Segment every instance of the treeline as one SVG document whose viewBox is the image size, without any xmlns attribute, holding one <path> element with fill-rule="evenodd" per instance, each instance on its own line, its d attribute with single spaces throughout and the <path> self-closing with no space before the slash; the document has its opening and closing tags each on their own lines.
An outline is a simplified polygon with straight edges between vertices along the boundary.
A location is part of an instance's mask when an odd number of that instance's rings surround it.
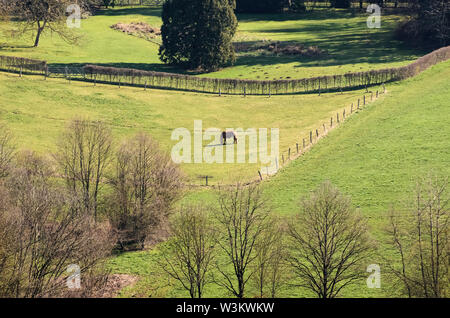
<svg viewBox="0 0 450 318">
<path fill-rule="evenodd" d="M 325 182 L 299 202 L 297 212 L 293 217 L 284 218 L 275 214 L 267 198 L 258 185 L 219 188 L 216 193 L 216 202 L 209 205 L 188 205 L 181 208 L 171 219 L 171 238 L 161 245 L 158 265 L 194 298 L 204 297 L 207 285 L 214 284 L 236 298 L 253 297 L 279 297 L 288 286 L 302 288 L 312 297 L 325 298 L 339 297 L 351 284 L 371 288 L 381 288 L 381 279 L 386 290 L 386 282 L 392 282 L 392 292 L 397 296 L 436 298 L 449 296 L 448 256 L 449 239 L 448 180 L 430 176 L 420 179 L 407 210 L 390 212 L 383 215 L 385 229 L 382 241 L 375 242 L 365 219 L 353 206 L 350 197 L 343 194 L 329 182 Z"/>
<path fill-rule="evenodd" d="M 182 175 L 166 153 L 162 152 L 150 136 L 142 133 L 125 140 L 115 147 L 109 128 L 103 123 L 84 120 L 74 120 L 69 124 L 57 143 L 57 152 L 50 155 L 41 155 L 31 151 L 16 151 L 13 136 L 6 126 L 0 124 L 0 297 L 90 297 L 101 295 L 110 274 L 104 264 L 114 250 L 142 249 L 149 235 L 166 221 L 174 202 L 180 197 Z M 70 268 L 77 269 L 82 278 L 82 288 L 68 289 L 66 283 L 72 273 L 68 272 Z"/>
<path fill-rule="evenodd" d="M 374 3 L 383 7 L 402 8 L 406 7 L 411 0 L 366 0 L 362 1 L 358 0 L 236 0 L 236 11 L 243 13 L 272 13 L 290 10 L 296 11 L 300 8 L 309 8 L 313 9 L 317 7 L 325 7 L 346 8 L 355 7 L 364 8 L 369 4 Z M 93 5 L 106 7 L 142 5 L 146 6 L 161 5 L 166 1 L 164 0 L 88 0 Z"/>
<path fill-rule="evenodd" d="M 291 11 L 296 12 L 309 10 L 313 10 L 316 8 L 356 8 L 365 9 L 370 4 L 377 4 L 381 7 L 400 8 L 407 8 L 410 1 L 406 0 L 367 0 L 363 1 L 355 0 L 317 0 L 315 1 L 301 0 L 236 0 L 236 12 L 241 13 L 268 13 L 287 12 Z"/>
</svg>

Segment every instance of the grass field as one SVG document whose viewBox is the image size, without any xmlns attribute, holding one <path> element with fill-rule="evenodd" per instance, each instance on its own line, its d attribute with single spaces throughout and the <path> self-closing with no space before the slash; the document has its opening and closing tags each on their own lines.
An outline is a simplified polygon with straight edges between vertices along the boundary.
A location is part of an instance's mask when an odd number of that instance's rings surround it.
<svg viewBox="0 0 450 318">
<path fill-rule="evenodd" d="M 203 130 L 212 127 L 221 129 L 234 128 L 280 128 L 280 151 L 284 151 L 300 142 L 300 137 L 305 138 L 309 135 L 309 131 L 320 127 L 339 110 L 350 105 L 363 95 L 363 91 L 351 91 L 340 94 L 333 93 L 318 95 L 274 96 L 270 98 L 262 96 L 226 96 L 220 97 L 212 95 L 158 90 L 147 90 L 136 88 L 101 85 L 72 81 L 71 83 L 61 79 L 44 79 L 38 76 L 20 78 L 14 74 L 0 73 L 0 121 L 6 121 L 15 134 L 19 148 L 37 150 L 43 152 L 55 150 L 55 143 L 67 123 L 73 118 L 80 117 L 105 121 L 112 129 L 117 141 L 139 131 L 144 131 L 154 136 L 165 150 L 169 151 L 178 142 L 171 140 L 172 130 L 183 127 L 190 131 L 193 140 L 194 120 L 203 120 Z M 213 176 L 212 183 L 226 182 L 257 177 L 261 164 L 250 163 L 247 157 L 246 163 L 220 164 L 183 164 L 182 168 L 193 183 L 205 182 L 196 177 L 202 175 Z M 248 154 L 249 142 L 247 137 L 246 148 Z M 212 141 L 204 141 L 204 147 Z M 252 147 L 251 152 L 258 151 Z"/>
<path fill-rule="evenodd" d="M 387 210 L 393 205 L 401 209 L 411 193 L 416 178 L 432 170 L 441 175 L 450 176 L 450 129 L 448 125 L 450 114 L 450 61 L 435 66 L 415 78 L 386 85 L 387 93 L 350 117 L 339 127 L 320 140 L 312 149 L 285 167 L 275 176 L 262 183 L 263 190 L 275 213 L 289 217 L 296 212 L 299 199 L 313 190 L 324 180 L 331 180 L 342 192 L 351 196 L 354 204 L 368 220 L 374 237 L 381 241 Z M 176 142 L 170 139 L 174 129 L 184 127 L 192 132 L 194 120 L 203 120 L 203 128 L 280 128 L 280 150 L 283 154 L 324 123 L 329 124 L 330 118 L 357 101 L 366 91 L 358 90 L 334 93 L 263 97 L 218 96 L 185 92 L 104 85 L 50 78 L 46 80 L 38 76 L 20 76 L 0 72 L 0 122 L 5 122 L 13 132 L 19 149 L 31 149 L 43 153 L 55 152 L 57 139 L 69 121 L 79 117 L 106 122 L 112 130 L 117 145 L 121 139 L 140 131 L 149 132 L 168 152 Z M 381 30 L 367 30 L 365 14 L 353 14 L 347 11 L 318 10 L 306 15 L 240 15 L 236 41 L 294 41 L 308 46 L 317 45 L 329 54 L 316 59 L 255 54 L 239 54 L 236 65 L 204 76 L 226 78 L 272 79 L 310 77 L 404 65 L 426 53 L 404 48 L 391 35 L 401 16 L 383 15 Z M 12 39 L 6 31 L 9 26 L 0 24 L 0 55 L 14 55 L 46 60 L 52 65 L 80 66 L 88 63 L 164 71 L 182 72 L 159 62 L 156 44 L 110 29 L 112 24 L 144 21 L 153 26 L 160 26 L 160 8 L 118 8 L 99 11 L 95 16 L 83 21 L 79 33 L 84 36 L 79 46 L 70 46 L 56 37 L 44 36 L 38 48 L 31 48 L 32 38 Z M 125 253 L 112 257 L 109 266 L 112 273 L 138 275 L 139 281 L 121 292 L 120 297 L 188 297 L 187 293 L 171 280 L 155 265 L 160 251 L 157 246 L 152 250 Z M 182 168 L 191 183 L 203 183 L 199 175 L 213 176 L 212 184 L 256 178 L 260 164 L 240 164 L 182 164 Z M 398 287 L 382 279 L 382 289 L 368 289 L 364 280 L 343 292 L 343 297 L 391 297 L 397 295 Z M 182 202 L 213 203 L 215 199 L 213 189 L 188 191 Z M 289 286 L 280 292 L 279 297 L 298 297 L 313 296 L 304 290 Z M 206 289 L 206 297 L 230 297 L 213 284 Z M 251 285 L 245 297 L 256 297 L 256 290 Z M 389 253 L 380 242 L 379 253 Z M 375 257 L 372 263 L 380 263 L 379 257 Z M 255 151 L 246 147 L 246 153 Z"/>
<path fill-rule="evenodd" d="M 450 75 L 450 62 L 445 62 L 415 78 L 399 84 L 393 84 L 388 87 L 390 93 L 384 100 L 375 102 L 344 123 L 340 128 L 333 131 L 309 152 L 285 168 L 275 178 L 263 183 L 264 190 L 275 211 L 283 215 L 291 215 L 296 212 L 299 199 L 315 188 L 326 179 L 331 180 L 343 192 L 352 196 L 353 203 L 369 221 L 371 232 L 375 239 L 382 242 L 387 212 L 391 206 L 404 210 L 406 202 L 411 197 L 416 179 L 430 171 L 445 176 L 450 175 L 450 146 L 448 120 L 450 113 L 450 83 L 447 79 Z M 111 260 L 111 267 L 114 272 L 137 275 L 143 277 L 136 285 L 123 291 L 122 296 L 170 296 L 187 297 L 186 293 L 178 288 L 171 289 L 165 284 L 161 284 L 161 273 L 157 268 L 155 260 L 159 255 L 157 250 L 123 254 Z M 351 288 L 345 290 L 342 297 L 394 297 L 398 288 L 382 278 L 382 288 L 378 290 L 368 289 L 364 280 Z M 214 201 L 214 195 L 210 190 L 190 193 L 186 200 L 206 203 Z M 302 290 L 293 287 L 283 290 L 281 297 L 311 296 Z M 212 285 L 206 295 L 210 297 L 226 296 Z M 384 254 L 388 252 L 381 242 L 378 253 Z M 252 298 L 254 290 L 250 289 L 247 296 Z M 372 263 L 380 263 L 380 258 L 376 257 Z"/>
<path fill-rule="evenodd" d="M 266 40 L 271 41 L 292 41 L 308 46 L 317 46 L 329 53 L 318 58 L 291 56 L 278 56 L 255 53 L 239 55 L 235 66 L 202 76 L 225 78 L 239 78 L 267 80 L 293 78 L 301 78 L 322 75 L 340 74 L 352 71 L 361 71 L 403 65 L 426 53 L 404 48 L 393 38 L 393 30 L 402 17 L 393 15 L 382 16 L 382 29 L 368 29 L 366 25 L 367 14 L 353 14 L 348 11 L 319 10 L 306 14 L 262 15 L 238 15 L 239 25 L 234 41 L 249 42 Z M 89 63 L 94 64 L 164 71 L 183 72 L 165 65 L 159 60 L 157 44 L 111 29 L 110 26 L 116 23 L 144 22 L 157 27 L 161 26 L 160 7 L 150 8 L 119 8 L 99 11 L 96 15 L 81 21 L 81 29 L 77 31 L 82 37 L 79 45 L 68 45 L 56 36 L 44 35 L 38 48 L 32 48 L 33 40 L 30 35 L 22 38 L 12 38 L 7 31 L 16 26 L 0 22 L 0 54 L 28 57 L 47 60 L 51 66 L 79 66 Z"/>
</svg>

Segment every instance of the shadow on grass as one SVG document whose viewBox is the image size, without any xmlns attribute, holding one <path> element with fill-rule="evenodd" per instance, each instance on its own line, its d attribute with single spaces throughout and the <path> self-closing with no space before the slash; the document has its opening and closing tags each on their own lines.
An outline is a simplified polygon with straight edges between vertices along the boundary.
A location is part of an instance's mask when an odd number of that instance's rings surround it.
<svg viewBox="0 0 450 318">
<path fill-rule="evenodd" d="M 122 63 L 48 63 L 49 68 L 62 68 L 66 67 L 73 68 L 81 68 L 86 65 L 89 64 L 106 67 L 125 68 L 135 69 L 147 71 L 163 72 L 183 74 L 187 74 L 194 75 L 199 73 L 193 73 L 174 66 L 168 65 L 161 63 L 129 63 L 126 62 Z"/>
<path fill-rule="evenodd" d="M 323 67 L 365 63 L 374 65 L 414 60 L 418 57 L 429 52 L 406 48 L 402 43 L 393 38 L 394 21 L 390 20 L 386 21 L 381 30 L 368 30 L 363 19 L 354 19 L 355 15 L 350 10 L 317 10 L 317 11 L 298 14 L 238 14 L 240 22 L 262 22 L 260 26 L 245 32 L 252 33 L 258 33 L 273 34 L 275 38 L 270 40 L 276 41 L 278 35 L 294 35 L 299 38 L 305 37 L 305 41 L 294 41 L 305 46 L 317 46 L 328 53 L 317 57 L 276 55 L 272 54 L 238 54 L 235 66 L 261 67 L 260 73 L 264 73 L 263 67 L 294 63 L 293 68 Z M 123 68 L 131 68 L 143 70 L 195 75 L 200 75 L 201 73 L 188 71 L 174 66 L 166 65 L 162 63 L 143 63 L 122 62 L 118 63 L 91 63 L 96 65 Z M 161 17 L 161 7 L 127 7 L 125 8 L 103 9 L 96 12 L 96 16 L 115 16 L 138 15 Z M 299 27 L 294 24 L 290 27 L 269 28 L 263 21 L 288 21 L 303 20 L 309 22 Z M 32 46 L 16 46 L 0 45 L 0 52 L 15 52 Z M 52 67 L 81 67 L 88 63 L 57 63 L 48 65 Z M 339 21 L 325 21 L 334 19 Z"/>
<path fill-rule="evenodd" d="M 161 17 L 161 7 L 155 6 L 153 7 L 130 7 L 124 8 L 104 9 L 98 10 L 95 14 L 95 16 L 116 16 L 137 15 L 150 16 Z"/>
</svg>

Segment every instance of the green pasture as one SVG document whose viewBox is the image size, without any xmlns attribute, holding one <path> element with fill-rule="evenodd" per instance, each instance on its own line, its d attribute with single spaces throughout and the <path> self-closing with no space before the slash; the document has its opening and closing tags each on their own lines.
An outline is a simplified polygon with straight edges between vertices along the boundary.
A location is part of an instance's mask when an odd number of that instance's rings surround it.
<svg viewBox="0 0 450 318">
<path fill-rule="evenodd" d="M 238 15 L 239 25 L 235 41 L 252 43 L 264 41 L 283 41 L 292 42 L 306 46 L 317 46 L 328 53 L 318 57 L 290 56 L 278 56 L 259 51 L 239 54 L 235 65 L 213 73 L 200 75 L 210 77 L 270 80 L 308 77 L 370 70 L 404 65 L 426 53 L 404 48 L 401 43 L 393 39 L 393 31 L 398 23 L 402 20 L 401 16 L 386 13 L 382 18 L 382 27 L 378 29 L 368 29 L 366 23 L 368 13 L 354 13 L 344 10 L 330 10 L 326 9 L 302 14 Z M 30 47 L 33 43 L 32 33 L 20 38 L 11 36 L 10 30 L 17 28 L 17 24 L 13 23 L 0 22 L 0 55 L 12 55 L 47 60 L 51 66 L 80 66 L 88 63 L 102 65 L 161 71 L 178 72 L 184 71 L 162 64 L 158 57 L 158 44 L 111 29 L 110 26 L 117 23 L 144 22 L 156 27 L 161 25 L 161 9 L 157 7 L 122 7 L 98 11 L 96 15 L 81 21 L 81 28 L 75 32 L 81 37 L 78 45 L 69 45 L 56 36 L 49 33 L 43 36 L 38 48 Z"/>
<path fill-rule="evenodd" d="M 147 132 L 157 140 L 166 151 L 170 151 L 179 141 L 171 139 L 174 129 L 185 128 L 191 133 L 191 158 L 194 159 L 194 120 L 202 120 L 202 134 L 209 128 L 224 130 L 228 128 L 256 129 L 265 128 L 269 129 L 268 140 L 270 146 L 270 128 L 279 128 L 280 151 L 287 157 L 288 147 L 295 153 L 298 142 L 302 148 L 302 138 L 309 139 L 309 131 L 318 129 L 322 132 L 323 123 L 329 124 L 330 118 L 362 97 L 364 91 L 353 91 L 315 95 L 273 96 L 269 98 L 264 96 L 222 96 L 161 90 L 146 90 L 142 88 L 122 87 L 81 82 L 50 78 L 46 80 L 41 76 L 25 76 L 21 78 L 15 74 L 0 73 L 0 121 L 6 122 L 13 131 L 19 148 L 36 150 L 42 152 L 52 152 L 62 131 L 70 120 L 76 118 L 83 118 L 105 121 L 112 128 L 117 144 L 122 139 L 139 131 Z M 181 165 L 191 183 L 203 183 L 197 176 L 206 175 L 212 176 L 211 183 L 215 184 L 256 178 L 262 165 L 258 159 L 258 163 L 251 163 L 247 154 L 244 163 L 186 163 Z M 217 151 L 223 151 L 225 160 L 226 149 L 212 139 L 203 141 L 200 151 L 211 150 L 213 154 Z M 257 148 L 251 146 L 248 138 L 238 140 L 246 146 L 239 151 L 238 146 L 233 146 L 236 160 L 238 151 L 257 152 Z M 205 147 L 210 143 L 214 147 Z"/>
<path fill-rule="evenodd" d="M 450 75 L 450 61 L 436 66 L 419 76 L 399 84 L 388 85 L 389 94 L 385 98 L 372 104 L 354 116 L 319 142 L 312 150 L 283 169 L 277 176 L 262 184 L 266 195 L 275 212 L 287 216 L 297 212 L 299 199 L 314 189 L 325 180 L 331 180 L 344 193 L 351 195 L 353 203 L 368 220 L 372 235 L 378 242 L 377 255 L 385 255 L 390 252 L 385 244 L 385 236 L 383 230 L 386 225 L 386 214 L 391 207 L 405 211 L 408 200 L 412 198 L 415 181 L 431 171 L 442 176 L 450 176 L 450 129 L 447 122 L 450 115 L 450 84 L 447 79 Z M 167 280 L 155 261 L 158 257 L 158 248 L 150 251 L 123 254 L 111 260 L 110 265 L 113 272 L 132 274 L 141 277 L 137 284 L 122 291 L 121 297 L 162 297 L 169 296 L 185 297 L 189 295 L 175 283 Z M 364 279 L 342 293 L 342 297 L 392 297 L 397 295 L 398 289 L 382 272 L 382 288 L 378 290 L 367 288 Z M 184 200 L 214 204 L 215 199 L 213 191 L 194 191 Z M 289 285 L 281 292 L 280 296 L 289 297 L 305 297 L 312 296 L 308 292 Z M 208 290 L 207 297 L 218 297 L 229 296 L 212 284 Z M 257 294 L 251 286 L 246 297 L 252 297 Z M 372 263 L 382 263 L 380 256 L 375 256 Z"/>
<path fill-rule="evenodd" d="M 330 93 L 283 96 L 222 96 L 131 87 L 123 87 L 51 78 L 46 80 L 41 76 L 23 76 L 0 72 L 0 122 L 5 122 L 13 132 L 18 149 L 31 149 L 43 153 L 55 152 L 56 143 L 64 128 L 73 117 L 104 121 L 112 130 L 116 146 L 124 138 L 143 130 L 153 136 L 167 152 L 178 142 L 170 137 L 176 128 L 186 128 L 194 137 L 194 120 L 202 120 L 202 133 L 208 128 L 229 129 L 280 128 L 280 152 L 286 159 L 288 148 L 295 154 L 296 143 L 302 145 L 303 138 L 309 139 L 309 132 L 330 125 L 330 118 L 346 109 L 347 116 L 351 105 L 364 95 L 368 96 L 381 88 Z M 298 209 L 299 199 L 313 190 L 324 180 L 331 180 L 342 192 L 351 196 L 354 204 L 368 220 L 373 237 L 379 241 L 378 255 L 391 253 L 383 242 L 387 211 L 392 207 L 403 209 L 413 190 L 415 179 L 431 171 L 443 176 L 450 176 L 450 129 L 447 122 L 450 117 L 450 60 L 435 66 L 416 77 L 405 81 L 386 85 L 387 92 L 350 116 L 305 154 L 285 166 L 277 175 L 265 180 L 262 185 L 265 194 L 275 213 L 286 216 L 293 215 Z M 309 14 L 263 15 L 239 15 L 239 28 L 235 40 L 243 42 L 276 41 L 291 41 L 309 46 L 316 45 L 329 53 L 317 58 L 276 56 L 259 52 L 239 54 L 236 65 L 211 73 L 198 76 L 270 80 L 338 74 L 403 65 L 426 53 L 405 48 L 393 38 L 393 30 L 403 17 L 394 15 L 382 15 L 382 29 L 366 29 L 366 14 L 337 10 L 318 10 Z M 160 8 L 132 8 L 126 7 L 99 11 L 95 16 L 82 21 L 82 28 L 78 31 L 82 37 L 79 46 L 71 46 L 48 34 L 43 37 L 38 48 L 29 47 L 33 42 L 30 37 L 12 38 L 7 31 L 13 26 L 0 21 L 0 55 L 13 55 L 46 60 L 53 66 L 79 66 L 89 63 L 94 64 L 162 71 L 183 72 L 159 62 L 157 44 L 110 29 L 111 25 L 120 22 L 146 22 L 153 26 L 160 26 Z M 119 297 L 187 297 L 188 293 L 158 268 L 159 247 L 150 250 L 125 253 L 112 257 L 108 264 L 112 272 L 140 276 L 137 283 L 121 291 Z M 240 164 L 181 164 L 188 182 L 201 184 L 200 174 L 212 176 L 212 184 L 254 179 L 262 164 L 247 163 Z M 342 292 L 344 297 L 390 297 L 398 295 L 398 287 L 384 276 L 382 268 L 382 289 L 367 289 L 365 279 Z M 214 189 L 198 189 L 189 191 L 182 202 L 214 204 Z M 313 295 L 291 284 L 280 292 L 279 297 L 307 297 Z M 221 297 L 230 296 L 215 285 L 208 285 L 205 297 Z M 250 285 L 245 297 L 256 297 L 256 290 Z M 202 140 L 202 150 L 206 149 L 211 140 Z M 381 263 L 381 256 L 374 256 L 372 263 Z M 253 152 L 246 141 L 245 153 Z"/>
</svg>

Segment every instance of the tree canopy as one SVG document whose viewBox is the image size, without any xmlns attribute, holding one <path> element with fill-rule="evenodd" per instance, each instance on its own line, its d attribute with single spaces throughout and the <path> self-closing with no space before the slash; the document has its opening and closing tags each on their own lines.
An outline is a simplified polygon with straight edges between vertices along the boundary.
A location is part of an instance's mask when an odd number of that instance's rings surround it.
<svg viewBox="0 0 450 318">
<path fill-rule="evenodd" d="M 234 49 L 232 45 L 232 40 L 237 28 L 237 20 L 233 11 L 234 7 L 234 0 L 167 0 L 163 7 L 162 16 L 163 24 L 161 29 L 162 37 L 162 44 L 159 51 L 160 57 L 163 62 L 176 65 L 190 69 L 199 69 L 205 71 L 212 71 L 228 64 L 234 63 L 235 59 Z"/>
</svg>

